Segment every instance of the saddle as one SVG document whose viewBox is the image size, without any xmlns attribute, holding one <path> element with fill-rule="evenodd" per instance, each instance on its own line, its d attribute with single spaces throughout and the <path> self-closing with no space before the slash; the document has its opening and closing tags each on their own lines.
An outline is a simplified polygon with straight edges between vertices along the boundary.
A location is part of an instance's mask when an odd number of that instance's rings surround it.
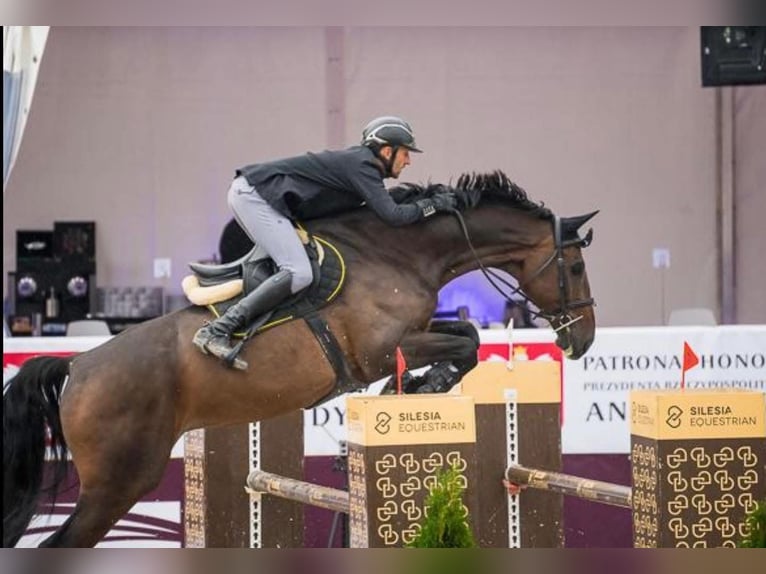
<svg viewBox="0 0 766 574">
<path fill-rule="evenodd" d="M 195 263 L 188 264 L 193 273 L 182 280 L 183 291 L 192 304 L 206 307 L 217 317 L 221 316 L 227 309 L 253 290 L 277 270 L 276 265 L 261 246 L 256 244 L 251 251 L 234 261 L 218 265 Z M 297 232 L 307 251 L 313 270 L 313 280 L 310 286 L 292 297 L 265 315 L 256 319 L 246 332 L 234 334 L 241 338 L 254 334 L 291 320 L 308 316 L 333 300 L 341 291 L 345 277 L 345 264 L 341 254 L 332 244 L 299 228 Z"/>
<path fill-rule="evenodd" d="M 310 329 L 335 372 L 336 380 L 334 389 L 325 397 L 319 400 L 316 405 L 335 396 L 363 388 L 363 384 L 353 378 L 338 341 L 318 311 L 337 297 L 343 286 L 346 274 L 345 262 L 339 250 L 328 241 L 309 234 L 300 227 L 295 229 L 306 248 L 313 270 L 313 281 L 310 286 L 259 318 L 242 333 L 234 333 L 240 339 L 233 351 L 232 360 L 251 337 L 260 332 L 301 317 Z M 222 315 L 228 307 L 236 303 L 276 271 L 277 266 L 262 247 L 255 245 L 251 251 L 236 261 L 219 265 L 211 265 L 196 263 L 189 264 L 193 274 L 184 278 L 182 285 L 184 292 L 192 304 L 206 307 L 217 317 Z"/>
</svg>

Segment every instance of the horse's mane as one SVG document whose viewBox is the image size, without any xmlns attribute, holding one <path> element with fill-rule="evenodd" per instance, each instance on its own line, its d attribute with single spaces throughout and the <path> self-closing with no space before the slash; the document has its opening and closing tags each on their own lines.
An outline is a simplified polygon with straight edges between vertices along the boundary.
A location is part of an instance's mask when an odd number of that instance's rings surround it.
<svg viewBox="0 0 766 574">
<path fill-rule="evenodd" d="M 473 208 L 483 201 L 492 200 L 507 203 L 542 219 L 552 219 L 553 213 L 541 203 L 537 203 L 529 199 L 525 190 L 509 179 L 505 173 L 499 170 L 488 173 L 481 174 L 473 173 L 465 173 L 459 176 L 455 185 L 435 183 L 419 184 L 405 183 L 390 190 L 392 195 L 397 203 L 409 203 L 444 192 L 453 192 L 457 197 L 462 210 Z"/>
</svg>

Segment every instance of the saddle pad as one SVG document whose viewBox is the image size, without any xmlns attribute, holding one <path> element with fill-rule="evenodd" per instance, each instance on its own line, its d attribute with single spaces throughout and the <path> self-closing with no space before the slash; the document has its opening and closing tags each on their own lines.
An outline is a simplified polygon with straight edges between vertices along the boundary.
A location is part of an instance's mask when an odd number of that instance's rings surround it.
<svg viewBox="0 0 766 574">
<path fill-rule="evenodd" d="M 314 236 L 315 241 L 319 243 L 324 249 L 324 256 L 319 269 L 319 281 L 314 283 L 308 290 L 298 294 L 276 308 L 266 323 L 255 330 L 261 332 L 275 326 L 304 316 L 321 308 L 332 301 L 341 291 L 345 278 L 345 263 L 339 251 L 329 242 L 319 237 Z M 221 316 L 230 306 L 236 303 L 244 296 L 240 292 L 237 296 L 228 300 L 208 305 L 208 309 L 217 317 Z M 244 337 L 246 333 L 236 333 L 237 337 Z"/>
</svg>

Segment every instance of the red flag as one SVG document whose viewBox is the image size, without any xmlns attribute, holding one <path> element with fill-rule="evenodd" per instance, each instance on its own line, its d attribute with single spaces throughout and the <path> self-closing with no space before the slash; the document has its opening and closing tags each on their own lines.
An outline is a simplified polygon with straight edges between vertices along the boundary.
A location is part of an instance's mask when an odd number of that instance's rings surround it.
<svg viewBox="0 0 766 574">
<path fill-rule="evenodd" d="M 684 372 L 689 370 L 695 366 L 699 363 L 699 359 L 695 353 L 688 344 L 689 343 L 684 342 L 683 361 L 683 366 L 682 368 Z"/>
<path fill-rule="evenodd" d="M 397 388 L 397 394 L 402 394 L 402 377 L 403 373 L 407 370 L 407 365 L 400 347 L 398 345 L 396 348 L 396 366 Z"/>
<path fill-rule="evenodd" d="M 684 341 L 683 360 L 681 382 L 681 389 L 683 390 L 685 387 L 685 375 L 686 371 L 690 370 L 700 362 L 697 356 L 688 344 L 688 343 Z"/>
</svg>

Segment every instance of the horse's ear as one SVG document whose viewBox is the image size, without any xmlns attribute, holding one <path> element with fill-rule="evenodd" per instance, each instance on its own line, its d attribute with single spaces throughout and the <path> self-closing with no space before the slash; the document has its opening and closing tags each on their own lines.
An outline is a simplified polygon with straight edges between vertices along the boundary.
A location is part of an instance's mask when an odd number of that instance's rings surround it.
<svg viewBox="0 0 766 574">
<path fill-rule="evenodd" d="M 573 232 L 579 229 L 582 225 L 588 221 L 598 213 L 599 213 L 599 209 L 590 213 L 584 215 L 572 217 L 564 217 L 561 221 L 563 229 L 568 231 Z"/>
</svg>

